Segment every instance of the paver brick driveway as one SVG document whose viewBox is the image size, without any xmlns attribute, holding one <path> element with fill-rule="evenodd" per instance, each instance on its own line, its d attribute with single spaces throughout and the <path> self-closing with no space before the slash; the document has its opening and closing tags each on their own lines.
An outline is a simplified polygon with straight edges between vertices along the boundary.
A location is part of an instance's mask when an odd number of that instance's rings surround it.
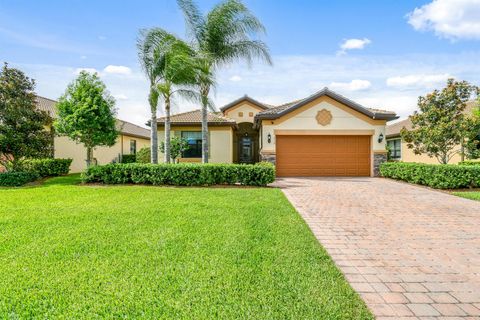
<svg viewBox="0 0 480 320">
<path fill-rule="evenodd" d="M 480 319 L 480 203 L 424 188 L 380 178 L 283 178 L 276 182 L 306 221 L 317 238 L 326 249 L 353 287 L 362 297 L 378 319 L 458 319 Z"/>
</svg>

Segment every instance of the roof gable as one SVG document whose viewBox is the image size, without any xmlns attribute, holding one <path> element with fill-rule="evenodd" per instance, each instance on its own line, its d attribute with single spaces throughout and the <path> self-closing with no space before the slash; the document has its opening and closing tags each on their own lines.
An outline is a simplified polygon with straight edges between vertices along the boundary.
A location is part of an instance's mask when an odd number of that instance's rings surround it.
<svg viewBox="0 0 480 320">
<path fill-rule="evenodd" d="M 325 88 L 310 96 L 304 99 L 299 100 L 266 110 L 261 112 L 256 115 L 255 119 L 277 119 L 310 103 L 322 97 L 326 96 L 358 112 L 374 120 L 392 120 L 398 118 L 394 112 L 385 111 L 383 110 L 366 108 L 355 102 L 325 87 Z"/>
<path fill-rule="evenodd" d="M 241 103 L 244 102 L 248 102 L 256 106 L 262 110 L 265 110 L 269 108 L 267 105 L 260 102 L 246 95 L 242 97 L 238 99 L 237 99 L 230 103 L 220 108 L 221 111 L 224 112 L 231 108 L 235 107 Z"/>
</svg>

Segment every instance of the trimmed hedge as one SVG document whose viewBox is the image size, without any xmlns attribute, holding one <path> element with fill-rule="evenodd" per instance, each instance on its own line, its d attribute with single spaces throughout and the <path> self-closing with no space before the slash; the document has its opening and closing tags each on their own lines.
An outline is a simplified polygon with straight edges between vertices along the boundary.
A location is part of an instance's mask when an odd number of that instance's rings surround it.
<svg viewBox="0 0 480 320">
<path fill-rule="evenodd" d="M 123 156 L 122 154 L 122 159 L 121 163 L 135 163 L 136 161 L 136 155 L 134 154 L 124 154 Z"/>
<path fill-rule="evenodd" d="M 269 163 L 261 163 L 253 165 L 235 164 L 194 164 L 190 163 L 170 164 L 109 164 L 101 166 L 90 167 L 82 176 L 84 182 L 93 182 L 109 184 L 142 184 L 165 185 L 190 186 L 231 185 L 237 184 L 253 186 L 264 186 L 275 181 L 275 167 Z"/>
<path fill-rule="evenodd" d="M 30 159 L 26 160 L 22 163 L 22 171 L 38 174 L 39 177 L 47 177 L 54 176 L 65 175 L 69 173 L 69 169 L 73 159 Z"/>
<path fill-rule="evenodd" d="M 452 165 L 437 165 L 414 163 L 390 162 L 385 162 L 380 167 L 380 172 L 382 176 L 394 179 L 402 180 L 411 183 L 429 186 L 430 187 L 440 189 L 454 189 L 476 187 L 480 187 L 480 166 Z"/>
<path fill-rule="evenodd" d="M 480 166 L 480 161 L 478 160 L 471 160 L 467 161 L 463 161 L 459 163 L 459 165 L 474 166 Z"/>
<path fill-rule="evenodd" d="M 7 187 L 16 187 L 21 186 L 29 182 L 31 182 L 39 178 L 38 174 L 37 174 L 33 172 L 2 172 L 4 173 L 0 173 L 0 186 Z"/>
<path fill-rule="evenodd" d="M 145 147 L 136 152 L 136 162 L 139 163 L 150 163 L 151 161 L 150 149 L 149 147 Z"/>
</svg>

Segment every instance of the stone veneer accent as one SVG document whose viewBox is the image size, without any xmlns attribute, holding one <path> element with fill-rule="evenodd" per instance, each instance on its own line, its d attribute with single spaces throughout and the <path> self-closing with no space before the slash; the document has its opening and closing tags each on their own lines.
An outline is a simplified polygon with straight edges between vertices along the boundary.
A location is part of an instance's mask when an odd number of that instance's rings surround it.
<svg viewBox="0 0 480 320">
<path fill-rule="evenodd" d="M 385 153 L 374 153 L 374 162 L 373 166 L 374 176 L 376 177 L 380 176 L 380 165 L 385 162 L 387 161 L 387 154 Z"/>
<path fill-rule="evenodd" d="M 266 153 L 260 152 L 260 157 L 262 162 L 269 162 L 273 164 L 274 165 L 276 165 L 276 154 L 274 153 Z"/>
</svg>

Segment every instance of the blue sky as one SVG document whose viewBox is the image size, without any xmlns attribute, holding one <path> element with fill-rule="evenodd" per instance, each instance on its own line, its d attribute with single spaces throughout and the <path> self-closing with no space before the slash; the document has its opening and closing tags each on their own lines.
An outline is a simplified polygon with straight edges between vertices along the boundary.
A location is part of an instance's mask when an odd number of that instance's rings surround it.
<svg viewBox="0 0 480 320">
<path fill-rule="evenodd" d="M 218 85 L 214 99 L 218 107 L 246 93 L 261 101 L 276 104 L 303 97 L 327 86 L 367 106 L 394 110 L 403 118 L 415 109 L 417 97 L 441 86 L 449 76 L 480 84 L 480 0 L 368 1 L 298 1 L 245 0 L 246 4 L 266 26 L 267 34 L 261 38 L 269 45 L 274 61 L 274 66 L 256 64 L 250 69 L 244 64 L 238 63 L 221 70 L 218 75 Z M 117 101 L 120 118 L 143 124 L 148 116 L 148 107 L 146 102 L 147 86 L 138 64 L 135 47 L 135 39 L 140 28 L 158 26 L 185 37 L 184 22 L 175 0 L 138 1 L 52 1 L 0 0 L 0 59 L 20 68 L 37 80 L 37 93 L 50 98 L 58 98 L 78 71 L 84 68 L 98 71 Z M 175 107 L 175 111 L 184 111 L 195 107 L 178 101 Z M 203 10 L 211 8 L 217 1 L 197 1 Z"/>
</svg>

